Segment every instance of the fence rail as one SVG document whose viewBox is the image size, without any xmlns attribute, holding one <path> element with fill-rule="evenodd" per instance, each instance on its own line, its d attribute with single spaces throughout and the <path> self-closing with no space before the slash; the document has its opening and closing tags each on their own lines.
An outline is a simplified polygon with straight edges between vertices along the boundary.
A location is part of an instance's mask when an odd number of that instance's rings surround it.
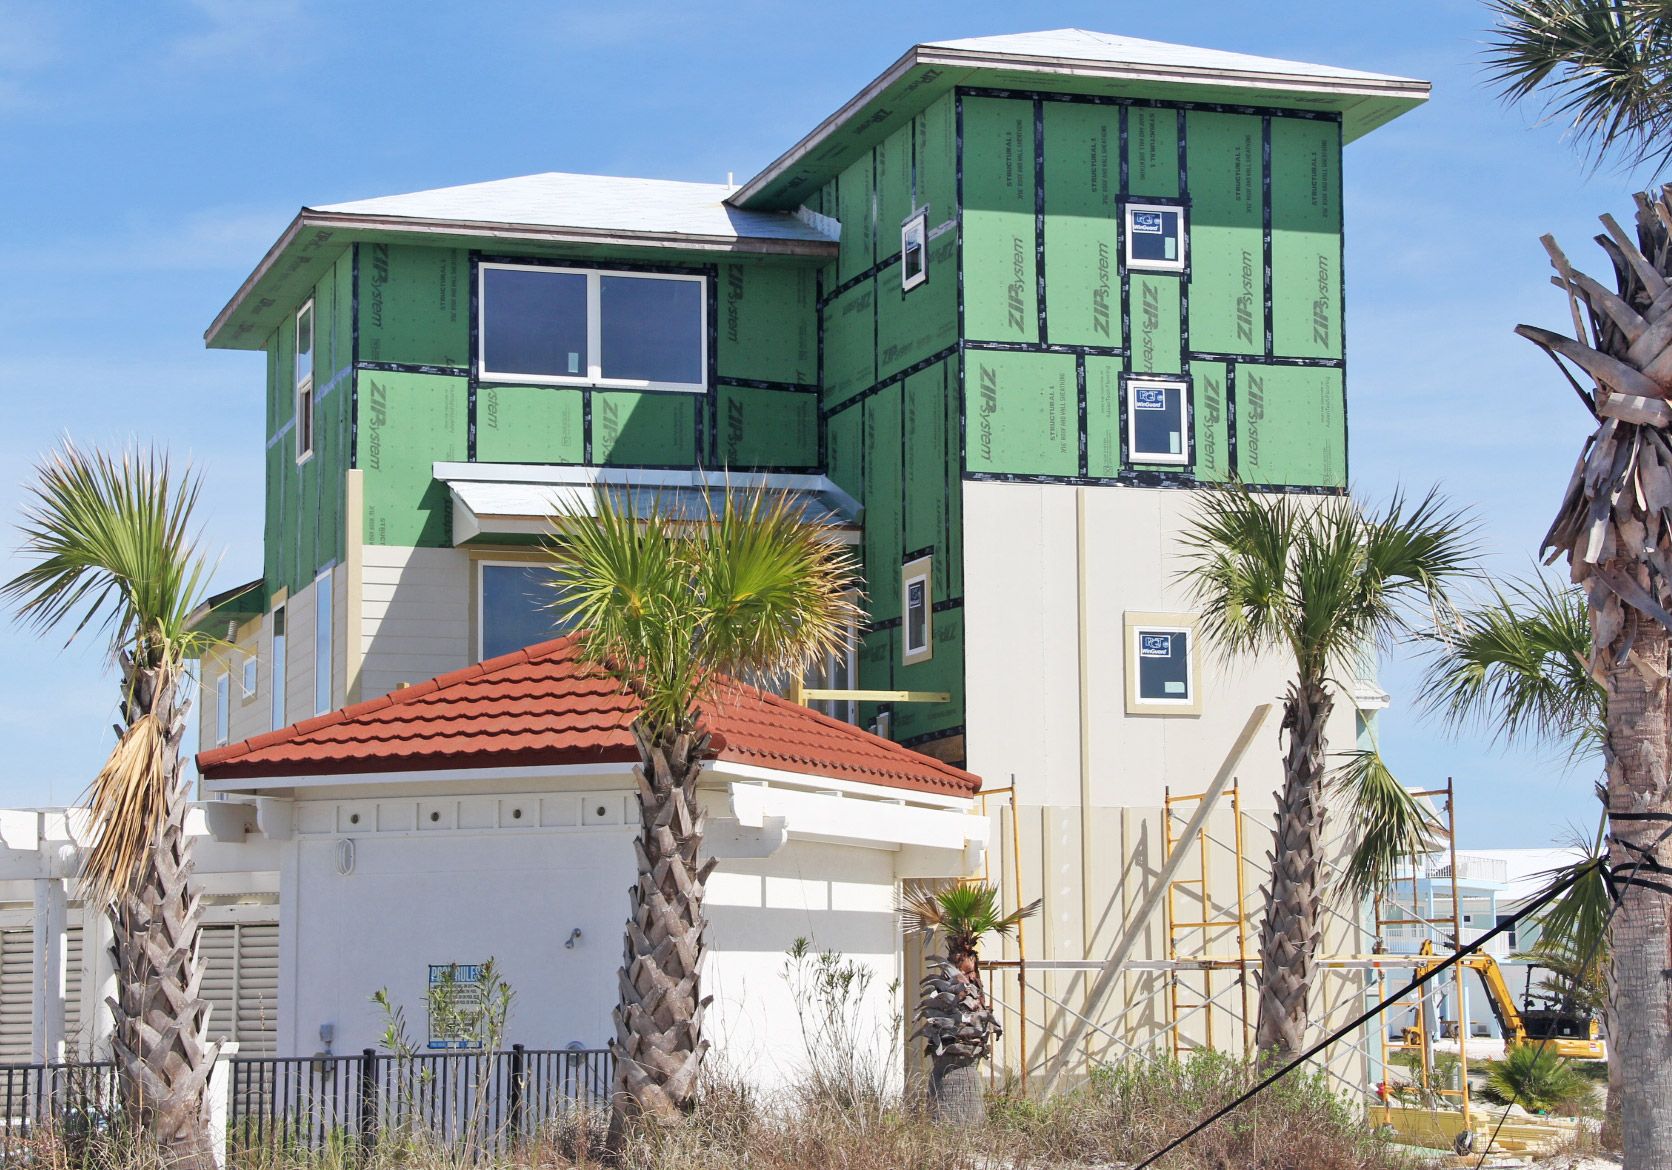
<svg viewBox="0 0 1672 1170">
<path fill-rule="evenodd" d="M 613 1069 L 609 1052 L 601 1049 L 527 1049 L 519 1045 L 502 1051 L 427 1053 L 399 1057 L 368 1049 L 357 1055 L 295 1058 L 233 1057 L 228 1063 L 226 1111 L 229 1153 L 339 1149 L 365 1151 L 386 1140 L 422 1137 L 471 1154 L 507 1149 L 575 1110 L 607 1105 Z M 54 1124 L 71 1137 L 111 1125 L 120 1110 L 114 1066 L 109 1062 L 0 1065 L 0 1161 L 22 1147 L 39 1128 Z"/>
</svg>

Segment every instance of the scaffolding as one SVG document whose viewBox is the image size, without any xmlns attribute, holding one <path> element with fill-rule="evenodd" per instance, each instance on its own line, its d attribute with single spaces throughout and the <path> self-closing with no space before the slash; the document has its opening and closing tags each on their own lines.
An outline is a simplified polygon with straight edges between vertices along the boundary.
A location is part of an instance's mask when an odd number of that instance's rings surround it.
<svg viewBox="0 0 1672 1170">
<path fill-rule="evenodd" d="M 1187 957 L 1179 944 L 1195 936 L 1197 954 L 1210 952 L 1221 934 L 1234 931 L 1237 947 L 1234 980 L 1240 991 L 1244 1056 L 1253 1054 L 1253 1031 L 1250 994 L 1242 808 L 1239 782 L 1233 779 L 1229 792 L 1233 818 L 1232 862 L 1235 876 L 1234 915 L 1218 918 L 1213 892 L 1213 864 L 1207 838 L 1197 843 L 1198 873 L 1195 877 L 1173 877 L 1167 884 L 1165 923 L 1168 957 L 1175 962 Z M 1204 1009 L 1204 1047 L 1214 1049 L 1214 974 L 1218 967 L 1211 965 L 1197 967 L 1202 984 L 1193 1003 L 1187 997 L 1193 993 L 1185 978 L 1194 968 L 1176 964 L 1167 976 L 1171 1050 L 1175 1057 L 1182 1057 L 1195 1046 L 1178 1023 L 1196 1009 Z M 1208 793 L 1173 794 L 1169 786 L 1164 793 L 1163 817 L 1164 861 L 1185 845 L 1174 830 L 1191 819 L 1188 814 L 1210 797 Z M 1196 905 L 1191 917 L 1181 918 L 1181 896 L 1185 906 Z"/>
</svg>

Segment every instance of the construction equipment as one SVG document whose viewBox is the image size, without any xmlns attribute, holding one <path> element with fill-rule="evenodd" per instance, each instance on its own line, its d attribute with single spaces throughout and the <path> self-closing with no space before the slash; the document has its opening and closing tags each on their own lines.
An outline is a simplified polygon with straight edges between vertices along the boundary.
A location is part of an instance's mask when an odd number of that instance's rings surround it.
<svg viewBox="0 0 1672 1170">
<path fill-rule="evenodd" d="M 1458 965 L 1477 972 L 1485 988 L 1489 1006 L 1504 1036 L 1506 1049 L 1526 1044 L 1542 1044 L 1559 1056 L 1581 1060 L 1606 1060 L 1606 1047 L 1596 1019 L 1572 1003 L 1556 996 L 1541 997 L 1547 1006 L 1534 1007 L 1530 971 L 1525 1002 L 1519 1007 L 1493 955 L 1479 952 L 1462 957 Z M 1416 1025 L 1403 1029 L 1403 1046 L 1408 1049 L 1422 1049 L 1425 1045 L 1425 1023 L 1419 1011 Z M 1432 963 L 1418 969 L 1424 974 L 1441 964 L 1431 941 L 1425 941 L 1419 954 L 1434 957 Z"/>
</svg>

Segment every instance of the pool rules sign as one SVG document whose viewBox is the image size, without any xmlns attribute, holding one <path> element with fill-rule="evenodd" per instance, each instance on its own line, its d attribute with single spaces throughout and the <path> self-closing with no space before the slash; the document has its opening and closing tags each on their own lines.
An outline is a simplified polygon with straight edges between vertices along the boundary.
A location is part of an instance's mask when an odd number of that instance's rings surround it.
<svg viewBox="0 0 1672 1170">
<path fill-rule="evenodd" d="M 432 1050 L 465 1050 L 481 1048 L 482 1044 L 484 997 L 484 964 L 431 964 L 428 968 L 428 979 L 426 999 L 428 1011 L 428 1048 Z"/>
</svg>

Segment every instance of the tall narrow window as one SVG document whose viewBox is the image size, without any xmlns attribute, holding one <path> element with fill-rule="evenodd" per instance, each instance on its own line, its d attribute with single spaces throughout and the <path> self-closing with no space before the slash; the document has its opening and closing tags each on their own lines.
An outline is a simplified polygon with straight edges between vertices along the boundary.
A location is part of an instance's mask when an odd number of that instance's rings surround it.
<svg viewBox="0 0 1672 1170">
<path fill-rule="evenodd" d="M 220 673 L 216 683 L 215 700 L 215 719 L 214 742 L 218 744 L 225 744 L 229 737 L 230 711 L 230 692 L 231 682 L 230 671 Z"/>
<path fill-rule="evenodd" d="M 246 702 L 256 696 L 258 687 L 258 673 L 259 661 L 256 655 L 249 655 L 244 660 L 242 666 L 241 697 Z"/>
<path fill-rule="evenodd" d="M 315 714 L 323 714 L 333 709 L 333 664 L 332 575 L 329 569 L 315 578 L 315 635 Z"/>
<path fill-rule="evenodd" d="M 286 611 L 281 605 L 272 612 L 272 623 L 269 689 L 270 693 L 271 727 L 275 730 L 286 726 Z"/>
<path fill-rule="evenodd" d="M 928 278 L 927 264 L 928 208 L 917 210 L 903 222 L 901 237 L 902 291 L 909 291 L 926 282 Z"/>
<path fill-rule="evenodd" d="M 1191 462 L 1188 428 L 1188 384 L 1181 380 L 1169 380 L 1133 378 L 1127 381 L 1128 461 L 1132 463 L 1186 465 Z"/>
<path fill-rule="evenodd" d="M 312 455 L 314 442 L 314 306 L 310 299 L 298 312 L 295 319 L 295 366 L 294 370 L 296 458 L 299 463 Z"/>
<path fill-rule="evenodd" d="M 907 665 L 931 659 L 933 652 L 933 636 L 932 557 L 924 556 L 907 563 L 902 570 L 902 662 Z"/>
</svg>

